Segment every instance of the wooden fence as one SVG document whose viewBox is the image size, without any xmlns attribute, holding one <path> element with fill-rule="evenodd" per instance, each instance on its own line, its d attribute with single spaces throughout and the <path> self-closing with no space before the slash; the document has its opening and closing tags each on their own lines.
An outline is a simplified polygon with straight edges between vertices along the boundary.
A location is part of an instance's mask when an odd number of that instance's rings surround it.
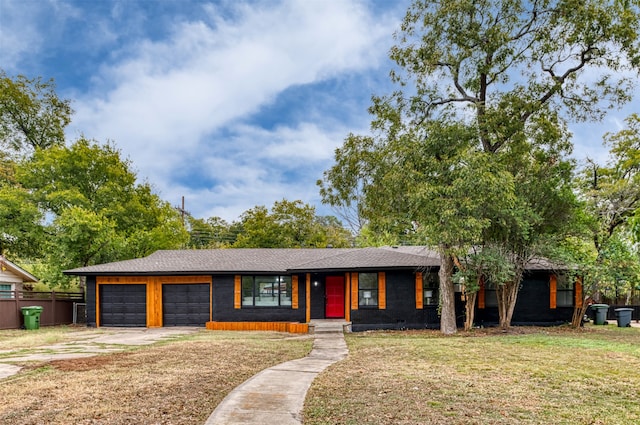
<svg viewBox="0 0 640 425">
<path fill-rule="evenodd" d="M 84 294 L 80 293 L 44 292 L 20 291 L 0 291 L 0 329 L 18 329 L 23 327 L 24 323 L 21 308 L 29 306 L 42 306 L 43 310 L 40 317 L 40 326 L 46 326 L 70 324 L 77 320 L 74 313 L 76 310 L 75 305 L 85 303 Z"/>
</svg>

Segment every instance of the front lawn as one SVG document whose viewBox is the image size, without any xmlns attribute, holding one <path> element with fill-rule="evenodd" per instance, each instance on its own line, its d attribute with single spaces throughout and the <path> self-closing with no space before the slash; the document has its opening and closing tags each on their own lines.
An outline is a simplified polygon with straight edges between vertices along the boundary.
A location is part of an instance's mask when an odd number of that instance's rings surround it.
<svg viewBox="0 0 640 425">
<path fill-rule="evenodd" d="M 589 326 L 585 329 L 555 328 L 515 328 L 507 334 L 495 329 L 448 337 L 441 336 L 437 331 L 383 332 L 355 333 L 347 336 L 350 355 L 346 360 L 330 367 L 315 380 L 307 396 L 305 407 L 305 425 L 332 424 L 618 424 L 640 424 L 640 329 L 609 326 Z"/>
<path fill-rule="evenodd" d="M 195 334 L 143 347 L 132 347 L 130 351 L 79 359 L 61 360 L 45 363 L 27 364 L 27 370 L 17 375 L 0 381 L 0 424 L 110 424 L 164 424 L 181 425 L 202 424 L 226 395 L 238 385 L 261 370 L 288 360 L 303 357 L 310 351 L 312 340 L 279 333 L 261 332 L 224 332 L 202 331 Z M 34 347 L 33 341 L 24 345 Z"/>
</svg>

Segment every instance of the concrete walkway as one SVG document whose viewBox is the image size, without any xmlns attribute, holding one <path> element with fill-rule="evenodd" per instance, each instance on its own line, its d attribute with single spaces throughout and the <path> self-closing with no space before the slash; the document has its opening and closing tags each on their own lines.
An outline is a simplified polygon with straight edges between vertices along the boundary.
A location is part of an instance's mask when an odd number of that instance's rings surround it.
<svg viewBox="0 0 640 425">
<path fill-rule="evenodd" d="M 55 360 L 81 358 L 122 351 L 127 349 L 131 346 L 149 345 L 162 340 L 167 340 L 187 334 L 193 333 L 203 329 L 191 327 L 142 328 L 103 328 L 80 330 L 67 334 L 68 341 L 51 345 L 41 346 L 26 350 L 18 348 L 11 350 L 0 350 L 0 380 L 15 375 L 20 371 L 22 367 L 11 364 L 32 361 L 38 361 L 45 362 Z M 23 331 L 27 332 L 38 332 L 36 331 Z"/>
<path fill-rule="evenodd" d="M 298 425 L 302 423 L 302 409 L 306 394 L 316 376 L 330 365 L 346 357 L 348 352 L 343 333 L 344 321 L 311 321 L 315 327 L 313 348 L 308 357 L 283 363 L 267 369 L 254 376 L 236 388 L 221 402 L 208 419 L 205 425 L 234 425 L 257 424 Z"/>
</svg>

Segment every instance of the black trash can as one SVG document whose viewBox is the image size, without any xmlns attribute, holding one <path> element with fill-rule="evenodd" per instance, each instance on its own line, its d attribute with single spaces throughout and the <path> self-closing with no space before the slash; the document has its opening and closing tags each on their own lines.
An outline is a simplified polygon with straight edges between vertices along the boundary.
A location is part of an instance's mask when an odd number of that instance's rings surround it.
<svg viewBox="0 0 640 425">
<path fill-rule="evenodd" d="M 609 306 L 606 304 L 592 304 L 591 307 L 594 313 L 594 325 L 603 325 L 607 323 L 607 314 Z"/>
<path fill-rule="evenodd" d="M 618 308 L 614 310 L 617 321 L 618 327 L 631 327 L 631 322 L 633 309 L 631 308 Z"/>
</svg>

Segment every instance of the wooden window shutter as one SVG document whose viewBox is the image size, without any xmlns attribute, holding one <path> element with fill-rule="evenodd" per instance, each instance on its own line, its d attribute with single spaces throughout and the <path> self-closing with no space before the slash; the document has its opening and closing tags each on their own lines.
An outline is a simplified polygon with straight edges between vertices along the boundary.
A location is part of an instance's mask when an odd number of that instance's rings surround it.
<svg viewBox="0 0 640 425">
<path fill-rule="evenodd" d="M 480 309 L 484 309 L 485 307 L 485 283 L 483 275 L 480 279 L 479 285 L 478 296 L 477 294 L 478 302 L 478 308 Z"/>
<path fill-rule="evenodd" d="M 386 273 L 384 272 L 379 272 L 378 275 L 378 293 L 379 309 L 386 309 Z"/>
<path fill-rule="evenodd" d="M 236 309 L 240 309 L 242 304 L 241 299 L 242 292 L 241 290 L 242 284 L 242 280 L 240 275 L 235 275 L 234 280 L 234 308 Z"/>
<path fill-rule="evenodd" d="M 420 272 L 416 272 L 415 279 L 415 305 L 416 309 L 424 309 L 423 283 L 423 274 Z"/>
<path fill-rule="evenodd" d="M 357 310 L 358 308 L 358 273 L 351 273 L 351 306 L 352 310 Z"/>
<path fill-rule="evenodd" d="M 345 275 L 345 320 L 348 322 L 352 321 L 351 320 L 350 314 L 351 312 L 351 284 L 350 273 L 346 272 Z"/>
<path fill-rule="evenodd" d="M 578 308 L 582 308 L 583 304 L 583 286 L 582 279 L 581 275 L 576 277 L 575 288 L 575 306 Z"/>
<path fill-rule="evenodd" d="M 551 274 L 550 279 L 550 309 L 556 309 L 557 305 L 557 277 L 555 274 Z"/>
<path fill-rule="evenodd" d="M 294 275 L 293 277 L 292 275 L 292 309 L 298 309 L 299 307 L 299 303 L 298 288 L 299 286 L 298 275 Z"/>
</svg>

